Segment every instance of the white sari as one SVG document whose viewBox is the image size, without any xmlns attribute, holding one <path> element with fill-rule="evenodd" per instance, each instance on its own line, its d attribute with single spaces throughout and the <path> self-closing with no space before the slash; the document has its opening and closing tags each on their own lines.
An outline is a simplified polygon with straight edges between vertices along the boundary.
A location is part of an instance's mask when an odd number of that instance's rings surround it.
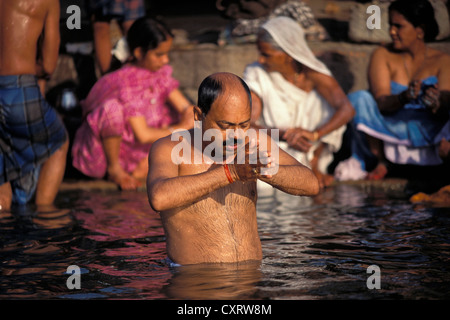
<svg viewBox="0 0 450 320">
<path fill-rule="evenodd" d="M 323 97 L 322 97 L 314 90 L 307 92 L 300 89 L 289 82 L 278 72 L 267 73 L 259 63 L 254 63 L 246 67 L 243 78 L 253 92 L 262 100 L 263 108 L 261 116 L 258 122 L 262 126 L 284 129 L 299 127 L 309 131 L 315 130 L 330 120 L 335 111 Z M 289 147 L 286 142 L 280 140 L 280 147 L 306 166 L 311 167 L 310 163 L 313 158 L 313 154 L 320 142 L 324 142 L 326 146 L 320 156 L 318 164 L 318 168 L 322 173 L 326 173 L 327 168 L 333 159 L 333 153 L 340 149 L 342 141 L 342 136 L 345 130 L 345 125 L 324 136 L 318 141 L 314 143 L 312 148 L 306 153 L 297 150 Z"/>
<path fill-rule="evenodd" d="M 266 72 L 260 64 L 254 63 L 246 67 L 243 78 L 251 90 L 259 96 L 262 101 L 263 109 L 260 119 L 260 124 L 281 129 L 300 127 L 306 130 L 314 131 L 330 120 L 335 111 L 324 98 L 319 95 L 315 90 L 308 92 L 304 91 L 290 83 L 278 72 Z M 284 17 L 277 17 L 267 22 L 261 27 L 267 31 L 282 50 L 295 60 L 311 69 L 331 77 L 331 73 L 324 63 L 317 59 L 306 43 L 304 31 L 300 25 L 290 18 Z M 333 153 L 340 149 L 345 126 L 341 127 L 320 138 L 307 153 L 301 152 L 288 146 L 286 142 L 279 142 L 280 147 L 306 166 L 310 167 L 314 152 L 322 141 L 327 145 L 319 157 L 318 168 L 322 173 L 327 173 L 327 168 L 333 159 Z"/>
</svg>

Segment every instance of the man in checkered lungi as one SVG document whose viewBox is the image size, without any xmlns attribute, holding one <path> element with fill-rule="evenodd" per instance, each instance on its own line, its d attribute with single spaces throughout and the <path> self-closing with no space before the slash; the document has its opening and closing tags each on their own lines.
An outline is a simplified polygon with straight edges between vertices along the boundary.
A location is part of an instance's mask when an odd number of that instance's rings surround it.
<svg viewBox="0 0 450 320">
<path fill-rule="evenodd" d="M 53 204 L 64 175 L 68 143 L 67 133 L 63 123 L 56 112 L 45 100 L 38 83 L 39 79 L 48 79 L 56 67 L 60 40 L 59 31 L 59 21 L 60 9 L 58 0 L 1 0 L 0 5 L 0 198 L 0 210 L 10 210 L 11 204 L 24 205 L 34 198 L 36 205 L 45 206 Z"/>
</svg>

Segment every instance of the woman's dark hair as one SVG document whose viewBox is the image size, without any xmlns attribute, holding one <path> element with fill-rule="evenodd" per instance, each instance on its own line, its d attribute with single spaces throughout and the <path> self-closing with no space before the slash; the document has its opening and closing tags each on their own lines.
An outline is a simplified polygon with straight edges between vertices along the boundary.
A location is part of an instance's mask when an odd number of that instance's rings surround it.
<svg viewBox="0 0 450 320">
<path fill-rule="evenodd" d="M 424 41 L 433 41 L 439 33 L 439 27 L 436 21 L 433 7 L 428 0 L 398 0 L 391 3 L 389 7 L 389 12 L 394 11 L 398 12 L 402 15 L 415 27 L 421 27 L 424 31 Z"/>
<path fill-rule="evenodd" d="M 210 111 L 211 107 L 214 102 L 222 93 L 224 89 L 224 85 L 222 80 L 217 77 L 214 74 L 209 76 L 203 80 L 199 87 L 198 94 L 198 106 L 201 110 L 204 115 L 205 115 Z M 251 94 L 250 90 L 248 86 L 243 79 L 235 75 L 235 77 L 239 80 L 243 87 L 247 92 L 250 104 L 251 106 Z"/>
<path fill-rule="evenodd" d="M 141 47 L 145 53 L 150 50 L 157 48 L 160 43 L 165 41 L 169 38 L 173 38 L 173 35 L 170 30 L 165 23 L 161 21 L 154 18 L 144 17 L 138 19 L 133 23 L 128 32 L 127 37 L 127 41 L 129 48 L 131 54 L 137 48 Z"/>
</svg>

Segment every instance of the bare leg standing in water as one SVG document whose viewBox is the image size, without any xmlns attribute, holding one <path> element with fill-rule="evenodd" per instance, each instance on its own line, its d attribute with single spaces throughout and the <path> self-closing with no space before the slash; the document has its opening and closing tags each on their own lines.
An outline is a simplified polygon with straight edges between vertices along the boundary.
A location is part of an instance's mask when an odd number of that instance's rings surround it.
<svg viewBox="0 0 450 320">
<path fill-rule="evenodd" d="M 0 205 L 2 209 L 9 209 L 12 203 L 25 204 L 36 194 L 36 204 L 45 206 L 53 204 L 64 174 L 68 144 L 67 133 L 61 120 L 55 110 L 45 101 L 38 83 L 43 79 L 49 79 L 56 67 L 60 41 L 59 27 L 60 7 L 58 0 L 1 0 L 0 5 L 0 105 L 2 124 L 0 144 L 0 173 Z"/>
</svg>

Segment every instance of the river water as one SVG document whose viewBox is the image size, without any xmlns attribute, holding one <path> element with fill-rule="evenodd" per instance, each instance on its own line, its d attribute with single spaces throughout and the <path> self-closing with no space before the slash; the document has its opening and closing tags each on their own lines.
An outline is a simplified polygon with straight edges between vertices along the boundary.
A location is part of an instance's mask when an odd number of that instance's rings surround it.
<svg viewBox="0 0 450 320">
<path fill-rule="evenodd" d="M 66 191 L 59 194 L 56 204 L 59 209 L 44 213 L 31 210 L 20 213 L 0 212 L 0 299 L 103 299 L 280 299 L 284 300 L 357 299 L 450 299 L 450 209 L 409 203 L 406 197 L 374 189 L 366 190 L 357 186 L 341 184 L 328 189 L 317 197 L 309 198 L 294 197 L 271 190 L 260 193 L 257 207 L 259 228 L 264 257 L 262 261 L 237 264 L 212 264 L 172 267 L 165 262 L 165 239 L 159 216 L 150 210 L 145 192 L 87 191 Z M 81 273 L 78 278 L 81 289 L 73 289 L 74 280 L 68 266 L 76 266 Z"/>
</svg>

